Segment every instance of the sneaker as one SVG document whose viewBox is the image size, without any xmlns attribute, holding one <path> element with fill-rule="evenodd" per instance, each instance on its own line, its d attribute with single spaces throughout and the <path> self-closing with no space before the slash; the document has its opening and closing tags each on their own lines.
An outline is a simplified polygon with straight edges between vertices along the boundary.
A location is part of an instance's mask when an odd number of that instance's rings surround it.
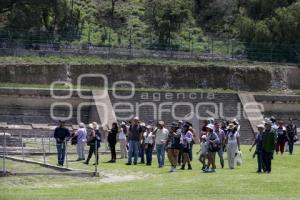
<svg viewBox="0 0 300 200">
<path fill-rule="evenodd" d="M 133 163 L 126 163 L 126 165 L 131 165 Z"/>
<path fill-rule="evenodd" d="M 179 169 L 184 170 L 185 170 L 185 165 L 182 165 L 183 166 Z"/>
<path fill-rule="evenodd" d="M 214 173 L 216 172 L 215 169 L 210 169 L 212 170 L 209 172 Z"/>
<path fill-rule="evenodd" d="M 134 162 L 134 165 L 137 165 L 137 162 Z"/>
<path fill-rule="evenodd" d="M 207 168 L 202 171 L 205 173 L 209 173 L 211 171 Z"/>
<path fill-rule="evenodd" d="M 89 164 L 86 160 L 85 162 L 82 163 L 88 165 Z"/>
<path fill-rule="evenodd" d="M 174 168 L 172 166 L 169 172 L 173 172 Z"/>
</svg>

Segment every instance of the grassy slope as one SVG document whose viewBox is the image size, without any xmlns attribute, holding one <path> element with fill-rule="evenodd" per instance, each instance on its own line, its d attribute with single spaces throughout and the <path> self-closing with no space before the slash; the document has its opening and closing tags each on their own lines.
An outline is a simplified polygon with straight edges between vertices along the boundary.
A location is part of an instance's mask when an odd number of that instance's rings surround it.
<svg viewBox="0 0 300 200">
<path fill-rule="evenodd" d="M 248 66 L 246 67 L 253 66 L 260 66 L 264 68 L 274 66 L 289 66 L 288 64 L 278 63 L 279 64 L 273 63 L 254 62 L 240 61 L 229 61 L 207 60 L 178 60 L 156 59 L 148 59 L 144 58 L 136 59 L 107 59 L 101 58 L 94 56 L 41 56 L 43 57 L 37 56 L 0 56 L 0 64 L 89 64 L 93 65 L 94 64 L 147 64 L 170 65 L 189 66 L 193 67 L 194 66 L 202 66 L 207 67 L 211 65 L 214 66 Z"/>
<path fill-rule="evenodd" d="M 99 168 L 104 171 L 124 174 L 149 173 L 154 174 L 146 179 L 129 182 L 117 183 L 101 183 L 95 178 L 85 178 L 53 177 L 40 176 L 36 177 L 11 177 L 1 178 L 0 187 L 0 199 L 20 199 L 24 200 L 45 199 L 114 199 L 219 199 L 300 199 L 300 171 L 298 167 L 300 161 L 298 145 L 294 155 L 290 156 L 286 154 L 282 156 L 276 156 L 273 162 L 273 172 L 270 174 L 256 174 L 256 161 L 251 158 L 252 154 L 248 152 L 249 146 L 243 146 L 244 158 L 243 165 L 232 171 L 227 168 L 227 160 L 225 169 L 218 169 L 216 174 L 205 174 L 200 171 L 200 166 L 198 161 L 194 160 L 192 171 L 178 171 L 173 174 L 168 173 L 169 165 L 162 169 L 157 168 L 155 157 L 153 167 L 148 167 L 140 165 L 136 166 L 124 166 L 125 160 L 120 160 L 115 164 L 110 164 L 102 163 Z M 93 165 L 87 166 L 80 163 L 71 162 L 72 167 L 88 169 L 93 170 Z M 109 155 L 103 155 L 100 162 L 104 162 L 109 159 Z M 51 157 L 49 162 L 55 162 L 55 157 Z M 198 151 L 198 147 L 194 146 L 194 152 Z M 70 160 L 75 158 L 74 155 Z"/>
</svg>

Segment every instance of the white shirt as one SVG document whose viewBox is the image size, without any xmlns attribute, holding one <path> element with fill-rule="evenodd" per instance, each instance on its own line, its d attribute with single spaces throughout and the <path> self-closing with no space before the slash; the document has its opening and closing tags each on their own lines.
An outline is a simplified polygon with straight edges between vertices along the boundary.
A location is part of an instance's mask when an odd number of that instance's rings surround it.
<svg viewBox="0 0 300 200">
<path fill-rule="evenodd" d="M 153 144 L 154 140 L 153 142 L 154 134 L 153 136 L 151 131 L 150 133 L 144 132 L 144 139 L 145 137 L 144 142 L 146 144 Z"/>
<path fill-rule="evenodd" d="M 240 137 L 238 132 L 237 131 L 233 134 L 232 132 L 229 132 L 227 138 L 228 136 L 228 144 L 237 144 L 237 138 Z"/>
<path fill-rule="evenodd" d="M 119 140 L 126 140 L 126 135 L 121 127 L 121 132 L 119 134 Z"/>
<path fill-rule="evenodd" d="M 166 141 L 168 137 L 169 132 L 168 129 L 164 128 L 162 129 L 157 129 L 156 134 L 154 135 L 156 135 L 155 139 L 155 143 L 158 144 L 165 144 Z"/>
<path fill-rule="evenodd" d="M 202 155 L 206 155 L 208 150 L 208 147 L 207 142 L 203 142 L 199 145 L 201 145 L 201 153 Z"/>
</svg>

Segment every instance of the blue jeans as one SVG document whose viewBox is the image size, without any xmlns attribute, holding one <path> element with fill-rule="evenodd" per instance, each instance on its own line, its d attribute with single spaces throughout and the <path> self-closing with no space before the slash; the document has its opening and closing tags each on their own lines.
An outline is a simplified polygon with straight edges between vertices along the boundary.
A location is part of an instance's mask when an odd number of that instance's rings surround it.
<svg viewBox="0 0 300 200">
<path fill-rule="evenodd" d="M 147 165 L 151 165 L 152 161 L 152 158 L 153 146 L 149 144 L 147 148 L 146 150 L 145 148 L 146 154 L 146 163 Z"/>
<path fill-rule="evenodd" d="M 294 138 L 290 138 L 288 139 L 289 153 L 292 154 L 293 152 Z"/>
<path fill-rule="evenodd" d="M 139 162 L 144 163 L 145 161 L 144 156 L 145 152 L 144 145 L 139 145 L 139 156 L 141 159 L 141 161 Z"/>
<path fill-rule="evenodd" d="M 262 154 L 263 153 L 259 152 L 257 154 L 258 170 L 260 173 L 262 170 L 265 171 L 265 168 L 263 164 Z"/>
<path fill-rule="evenodd" d="M 163 144 L 157 144 L 156 146 L 156 150 L 157 156 L 159 167 L 163 167 L 164 166 L 165 154 L 165 145 Z"/>
<path fill-rule="evenodd" d="M 58 163 L 58 165 L 62 165 L 64 164 L 65 154 L 65 143 L 57 143 L 56 145 L 57 149 Z"/>
<path fill-rule="evenodd" d="M 220 159 L 220 163 L 222 168 L 224 167 L 224 160 L 223 153 L 224 155 L 223 148 L 220 148 L 220 149 L 217 153 Z"/>
<path fill-rule="evenodd" d="M 132 158 L 134 155 L 134 163 L 137 163 L 139 151 L 139 141 L 134 141 L 130 140 L 129 143 L 128 161 L 128 163 L 132 163 Z"/>
</svg>

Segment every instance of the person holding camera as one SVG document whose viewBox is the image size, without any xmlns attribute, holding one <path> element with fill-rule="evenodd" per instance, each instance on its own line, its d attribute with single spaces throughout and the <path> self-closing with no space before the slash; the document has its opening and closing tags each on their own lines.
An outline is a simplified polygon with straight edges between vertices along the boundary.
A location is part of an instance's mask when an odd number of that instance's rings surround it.
<svg viewBox="0 0 300 200">
<path fill-rule="evenodd" d="M 234 165 L 235 157 L 238 149 L 239 152 L 240 150 L 240 137 L 237 126 L 235 124 L 231 123 L 230 123 L 228 127 L 228 131 L 229 130 L 226 138 L 227 150 L 227 156 L 229 167 L 230 169 L 234 169 Z"/>
</svg>

